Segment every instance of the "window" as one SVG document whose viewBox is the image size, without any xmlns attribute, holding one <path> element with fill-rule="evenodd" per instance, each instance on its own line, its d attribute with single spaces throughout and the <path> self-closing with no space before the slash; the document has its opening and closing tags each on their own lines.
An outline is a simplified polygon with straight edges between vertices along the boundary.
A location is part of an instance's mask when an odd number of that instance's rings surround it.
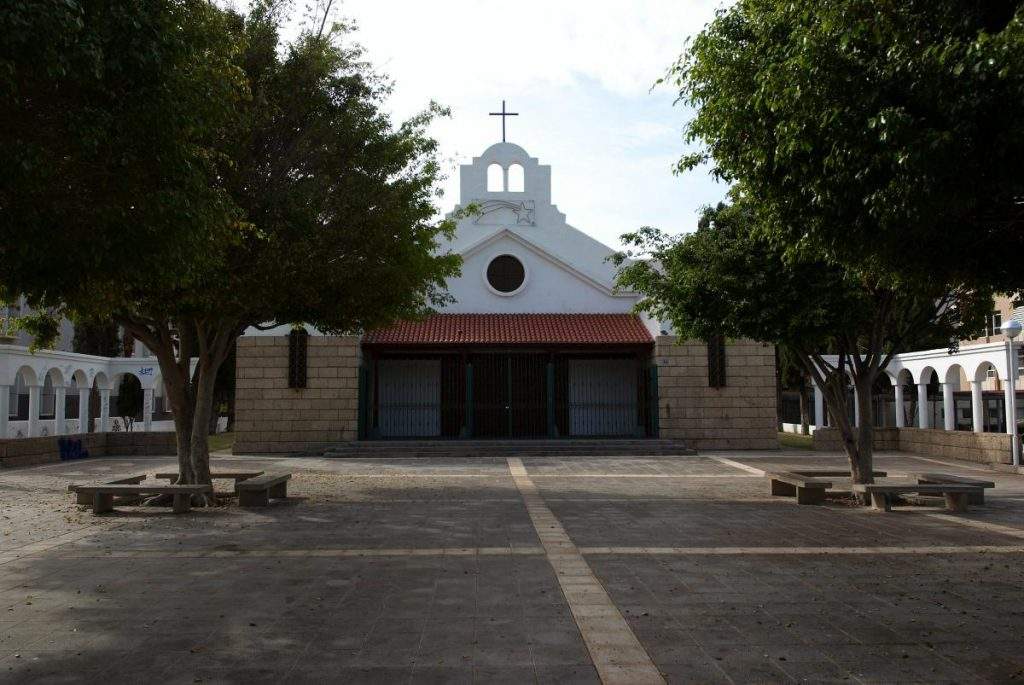
<svg viewBox="0 0 1024 685">
<path fill-rule="evenodd" d="M 525 188 L 525 175 L 523 166 L 519 164 L 512 164 L 508 169 L 508 192 L 524 192 Z"/>
<path fill-rule="evenodd" d="M 521 261 L 512 255 L 502 255 L 493 259 L 487 267 L 486 276 L 487 282 L 495 291 L 505 294 L 510 294 L 516 292 L 523 286 L 525 279 L 525 268 Z"/>
<path fill-rule="evenodd" d="M 987 330 L 987 335 L 991 337 L 1000 333 L 1002 322 L 1002 317 L 1000 312 L 996 311 L 991 314 L 988 321 Z"/>
<path fill-rule="evenodd" d="M 710 337 L 707 343 L 708 367 L 708 373 L 709 387 L 720 388 L 726 386 L 726 355 L 725 338 L 721 335 L 715 335 Z"/>
<path fill-rule="evenodd" d="M 302 328 L 297 328 L 288 333 L 289 349 L 288 388 L 307 388 L 307 362 L 308 332 Z"/>
<path fill-rule="evenodd" d="M 504 170 L 500 165 L 495 163 L 488 166 L 487 171 L 487 192 L 504 192 Z"/>
</svg>

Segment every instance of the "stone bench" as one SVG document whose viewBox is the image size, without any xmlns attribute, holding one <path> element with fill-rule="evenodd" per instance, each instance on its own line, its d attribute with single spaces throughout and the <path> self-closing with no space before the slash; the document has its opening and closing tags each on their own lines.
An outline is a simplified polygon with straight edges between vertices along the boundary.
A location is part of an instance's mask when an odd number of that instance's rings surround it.
<svg viewBox="0 0 1024 685">
<path fill-rule="evenodd" d="M 832 486 L 832 482 L 791 472 L 778 471 L 765 473 L 765 478 L 769 479 L 770 487 L 770 494 L 774 496 L 796 496 L 798 504 L 820 504 L 824 502 L 825 491 Z"/>
<path fill-rule="evenodd" d="M 909 473 L 909 477 L 916 480 L 920 484 L 955 484 L 976 486 L 981 489 L 976 493 L 972 493 L 968 495 L 968 503 L 972 505 L 984 505 L 985 500 L 984 491 L 985 488 L 995 488 L 995 483 L 993 482 L 951 474 L 937 473 Z"/>
<path fill-rule="evenodd" d="M 892 499 L 894 495 L 911 494 L 941 494 L 944 498 L 946 509 L 955 512 L 967 512 L 969 496 L 983 493 L 982 488 L 974 485 L 952 484 L 932 484 L 908 483 L 906 484 L 853 484 L 853 491 L 870 495 L 873 508 L 888 512 L 892 507 Z"/>
<path fill-rule="evenodd" d="M 272 473 L 258 476 L 244 480 L 236 484 L 236 489 L 239 499 L 239 505 L 244 507 L 261 506 L 268 506 L 270 498 L 287 498 L 287 482 L 291 477 L 291 473 Z"/>
<path fill-rule="evenodd" d="M 849 469 L 791 469 L 787 473 L 810 477 L 825 477 L 848 478 L 852 477 Z M 887 472 L 876 470 L 872 472 L 874 478 L 883 478 L 887 476 Z"/>
<path fill-rule="evenodd" d="M 237 494 L 237 487 L 240 482 L 249 479 L 263 475 L 265 471 L 215 471 L 211 473 L 211 479 L 227 479 L 234 480 L 235 491 Z M 155 474 L 155 479 L 168 480 L 172 483 L 178 480 L 179 474 L 176 472 L 162 472 Z"/>
<path fill-rule="evenodd" d="M 76 494 L 76 504 L 85 505 L 92 504 L 93 500 L 92 495 L 79 492 L 79 488 L 83 487 L 83 485 L 73 484 L 67 485 L 67 492 Z M 141 474 L 113 480 L 107 482 L 107 484 L 116 485 L 126 484 L 137 485 L 146 479 L 146 474 Z"/>
<path fill-rule="evenodd" d="M 75 486 L 75 493 L 80 497 L 84 495 L 90 496 L 94 515 L 114 510 L 114 497 L 128 495 L 140 496 L 145 495 L 173 495 L 173 512 L 178 513 L 184 513 L 190 511 L 190 500 L 193 495 L 202 494 L 212 494 L 212 487 L 207 485 L 161 485 L 117 484 L 104 484 L 82 485 Z"/>
</svg>

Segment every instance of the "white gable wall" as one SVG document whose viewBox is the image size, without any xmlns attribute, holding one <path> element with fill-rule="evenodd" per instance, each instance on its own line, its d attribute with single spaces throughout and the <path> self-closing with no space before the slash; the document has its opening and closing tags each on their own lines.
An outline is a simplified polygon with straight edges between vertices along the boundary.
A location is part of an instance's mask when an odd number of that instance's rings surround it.
<svg viewBox="0 0 1024 685">
<path fill-rule="evenodd" d="M 604 287 L 554 261 L 541 251 L 534 249 L 507 234 L 464 256 L 461 277 L 448 281 L 449 292 L 457 301 L 443 311 L 455 313 L 630 313 L 636 300 L 635 296 L 612 295 Z M 513 295 L 496 294 L 486 282 L 486 268 L 494 258 L 505 254 L 512 255 L 522 262 L 526 270 L 526 279 L 522 288 Z"/>
</svg>

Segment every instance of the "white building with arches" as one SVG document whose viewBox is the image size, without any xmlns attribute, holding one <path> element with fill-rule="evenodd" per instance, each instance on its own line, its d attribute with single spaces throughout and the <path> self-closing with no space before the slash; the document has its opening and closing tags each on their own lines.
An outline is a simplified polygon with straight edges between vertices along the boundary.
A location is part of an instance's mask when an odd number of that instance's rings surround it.
<svg viewBox="0 0 1024 685">
<path fill-rule="evenodd" d="M 50 436 L 89 432 L 83 428 L 92 422 L 94 431 L 105 432 L 113 427 L 110 411 L 111 397 L 118 387 L 122 377 L 127 374 L 137 379 L 143 393 L 142 428 L 146 431 L 172 429 L 165 420 L 154 426 L 154 407 L 164 392 L 156 357 L 111 358 L 63 351 L 41 350 L 33 353 L 25 346 L 0 344 L 0 439 Z M 99 395 L 98 411 L 90 412 L 90 394 L 94 389 Z M 74 406 L 75 411 L 68 412 L 69 404 Z"/>
</svg>

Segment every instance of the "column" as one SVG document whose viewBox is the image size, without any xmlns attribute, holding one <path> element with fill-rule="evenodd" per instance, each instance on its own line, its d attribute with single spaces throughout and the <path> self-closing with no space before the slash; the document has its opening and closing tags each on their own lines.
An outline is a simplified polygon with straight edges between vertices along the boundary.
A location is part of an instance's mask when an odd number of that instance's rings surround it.
<svg viewBox="0 0 1024 685">
<path fill-rule="evenodd" d="M 951 383 L 947 382 L 941 384 L 943 399 L 943 407 L 944 429 L 948 431 L 955 431 L 955 405 L 953 391 L 953 387 Z"/>
<path fill-rule="evenodd" d="M 895 424 L 897 428 L 901 428 L 905 427 L 904 405 L 904 388 L 901 382 L 897 382 L 894 386 L 895 420 Z"/>
<path fill-rule="evenodd" d="M 814 415 L 814 422 L 815 430 L 824 427 L 824 406 L 823 395 L 818 385 L 814 382 L 813 386 L 814 406 L 815 417 Z"/>
<path fill-rule="evenodd" d="M 89 400 L 90 392 L 88 388 L 79 388 L 78 394 L 79 398 L 79 411 L 78 415 L 79 423 L 79 432 L 84 434 L 89 432 Z"/>
<path fill-rule="evenodd" d="M 8 419 L 10 411 L 9 401 L 10 393 L 10 386 L 4 385 L 0 385 L 0 439 L 5 439 L 9 437 L 9 430 Z"/>
<path fill-rule="evenodd" d="M 1006 427 L 1006 434 L 1014 435 L 1015 425 L 1014 407 L 1015 403 L 1013 395 L 1015 391 L 1014 385 L 1012 380 L 1004 379 L 1003 383 L 1004 389 L 1004 403 Z"/>
<path fill-rule="evenodd" d="M 929 420 L 928 416 L 929 412 L 928 407 L 927 383 L 917 383 L 918 397 L 918 424 L 920 428 L 927 429 L 929 426 Z"/>
<path fill-rule="evenodd" d="M 28 419 L 28 437 L 35 437 L 39 436 L 39 417 L 41 393 L 41 386 L 37 385 L 33 386 L 28 386 L 29 396 Z"/>
<path fill-rule="evenodd" d="M 99 432 L 107 432 L 109 427 L 109 409 L 111 390 L 109 389 L 100 389 L 100 423 Z"/>
<path fill-rule="evenodd" d="M 54 410 L 54 435 L 61 435 L 65 434 L 66 393 L 66 387 L 62 385 L 54 388 L 55 397 Z"/>
<path fill-rule="evenodd" d="M 153 388 L 149 387 L 144 389 L 143 410 L 143 427 L 144 431 L 148 432 L 152 430 L 152 424 L 153 402 L 154 393 Z"/>
<path fill-rule="evenodd" d="M 972 423 L 973 431 L 977 433 L 983 433 L 985 422 L 983 403 L 982 381 L 971 381 L 971 389 Z"/>
</svg>

